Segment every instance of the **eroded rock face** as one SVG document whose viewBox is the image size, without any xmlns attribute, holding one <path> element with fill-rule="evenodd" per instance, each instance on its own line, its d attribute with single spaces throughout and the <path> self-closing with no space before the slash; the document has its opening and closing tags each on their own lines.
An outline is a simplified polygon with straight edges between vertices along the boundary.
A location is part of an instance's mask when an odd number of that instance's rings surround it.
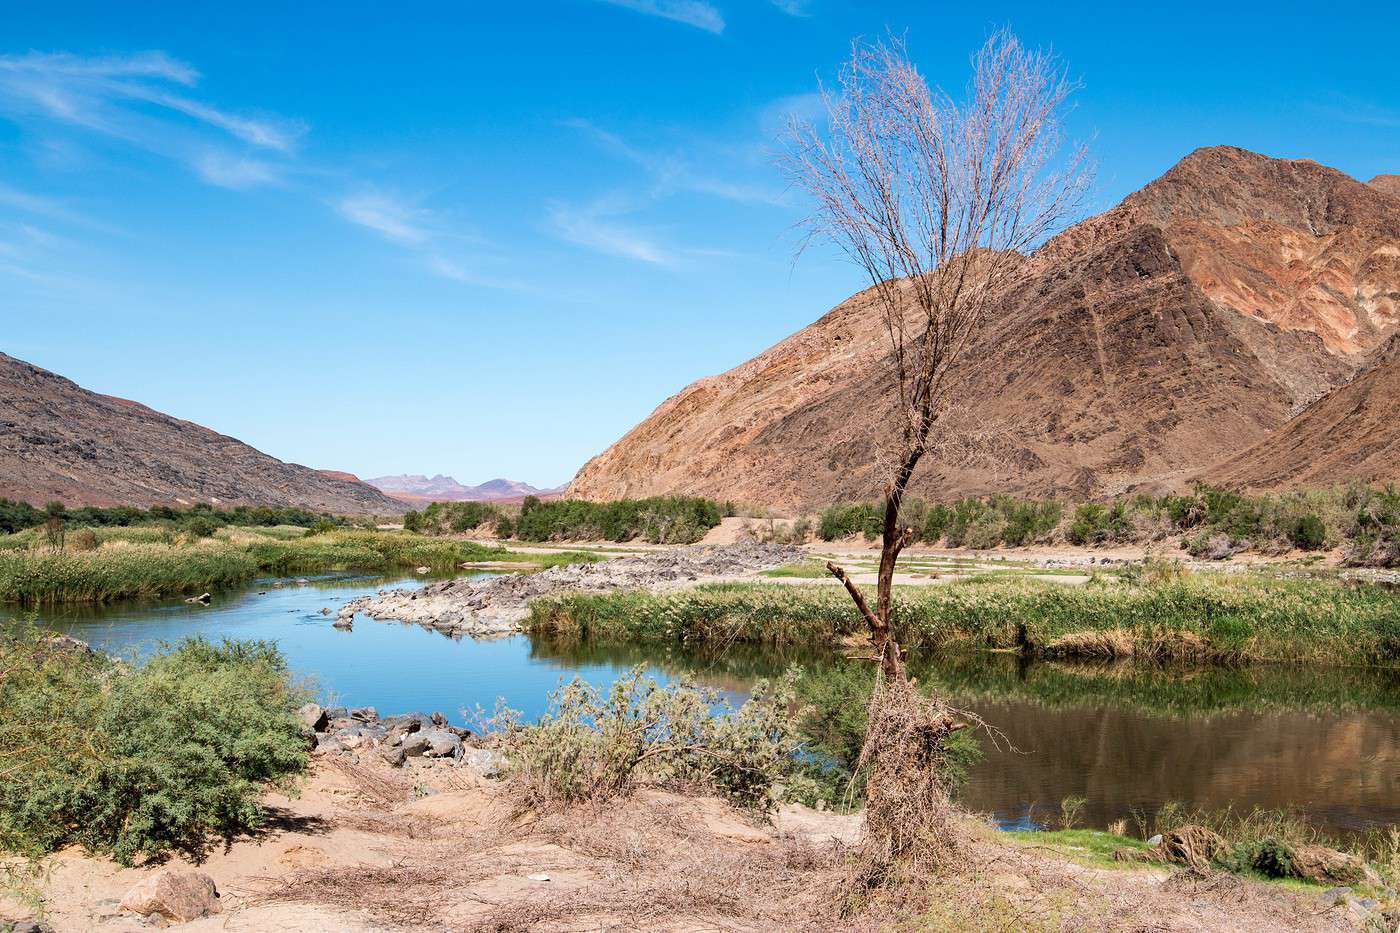
<svg viewBox="0 0 1400 933">
<path fill-rule="evenodd" d="M 1367 185 L 1313 162 L 1272 159 L 1235 148 L 1200 149 L 1117 207 L 1065 231 L 1024 261 L 990 316 L 990 323 L 953 378 L 957 429 L 996 435 L 995 471 L 935 454 L 916 473 L 914 490 L 941 496 L 999 492 L 1078 497 L 1114 494 L 1130 487 L 1171 488 L 1269 436 L 1298 411 L 1346 382 L 1400 323 L 1400 205 L 1387 183 Z M 882 485 L 866 426 L 889 410 L 894 390 L 881 365 L 890 348 L 871 295 L 861 292 L 798 333 L 736 368 L 690 384 L 579 471 L 569 495 L 597 499 L 685 492 L 789 507 L 876 496 Z"/>
<path fill-rule="evenodd" d="M 220 911 L 219 896 L 212 878 L 203 872 L 188 870 L 164 869 L 145 879 L 129 890 L 122 898 L 120 906 L 143 916 L 158 916 L 175 922 L 188 922 Z"/>
<path fill-rule="evenodd" d="M 1270 489 L 1332 485 L 1341 481 L 1392 482 L 1400 473 L 1400 381 L 1400 336 L 1395 336 L 1372 355 L 1368 366 L 1349 383 L 1315 402 L 1266 439 L 1212 470 L 1211 475 L 1220 481 L 1251 489 Z"/>
</svg>

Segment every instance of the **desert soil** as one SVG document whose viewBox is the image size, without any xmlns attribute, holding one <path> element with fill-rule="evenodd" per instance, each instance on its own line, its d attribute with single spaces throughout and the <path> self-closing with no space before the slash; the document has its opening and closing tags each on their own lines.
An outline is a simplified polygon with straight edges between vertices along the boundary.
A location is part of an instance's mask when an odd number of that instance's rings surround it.
<svg viewBox="0 0 1400 933">
<path fill-rule="evenodd" d="M 117 906 L 125 891 L 162 868 L 197 869 L 211 875 L 220 893 L 220 913 L 181 925 L 192 933 L 200 931 L 581 930 L 873 930 L 913 921 L 919 929 L 1055 929 L 1184 931 L 1357 930 L 1350 913 L 1319 905 L 1317 897 L 1226 876 L 1151 868 L 1109 870 L 1086 867 L 1041 849 L 1014 844 L 968 816 L 963 865 L 897 904 L 876 897 L 856 916 L 842 916 L 832 907 L 860 828 L 858 818 L 787 805 L 768 821 L 740 813 L 719 800 L 648 789 L 610 805 L 553 815 L 517 813 L 507 783 L 485 778 L 470 768 L 420 760 L 396 770 L 373 757 L 319 752 L 298 795 L 269 794 L 266 799 L 272 818 L 265 832 L 213 851 L 198 866 L 183 858 L 128 869 L 72 849 L 50 858 L 33 890 L 42 900 L 44 918 L 55 931 L 143 931 L 152 924 Z M 29 917 L 33 910 L 11 896 L 0 896 L 0 919 Z"/>
</svg>

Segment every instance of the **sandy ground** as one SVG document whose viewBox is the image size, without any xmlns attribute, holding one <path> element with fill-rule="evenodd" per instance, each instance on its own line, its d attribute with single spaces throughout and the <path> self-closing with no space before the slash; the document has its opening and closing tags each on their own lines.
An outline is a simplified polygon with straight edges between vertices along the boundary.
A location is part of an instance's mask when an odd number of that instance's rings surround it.
<svg viewBox="0 0 1400 933">
<path fill-rule="evenodd" d="M 197 868 L 212 876 L 220 892 L 221 912 L 180 926 L 190 931 L 578 930 L 698 930 L 1052 929 L 1190 931 L 1353 930 L 1357 921 L 1343 910 L 1320 907 L 1316 898 L 1230 877 L 1160 869 L 1110 870 L 1087 867 L 991 833 L 969 817 L 964 867 L 897 903 L 873 899 L 854 916 L 831 909 L 860 831 L 859 818 L 786 806 L 769 822 L 756 820 L 715 799 L 644 789 L 621 803 L 559 816 L 517 815 L 503 785 L 457 767 L 393 769 L 375 760 L 318 757 L 298 796 L 268 795 L 272 821 L 265 832 L 214 852 Z M 56 931 L 143 931 L 152 924 L 118 908 L 123 893 L 162 865 L 125 868 L 72 849 L 51 858 L 39 886 L 45 918 Z M 0 918 L 28 916 L 29 911 L 10 898 L 0 898 Z M 165 867 L 193 867 L 182 858 Z"/>
</svg>

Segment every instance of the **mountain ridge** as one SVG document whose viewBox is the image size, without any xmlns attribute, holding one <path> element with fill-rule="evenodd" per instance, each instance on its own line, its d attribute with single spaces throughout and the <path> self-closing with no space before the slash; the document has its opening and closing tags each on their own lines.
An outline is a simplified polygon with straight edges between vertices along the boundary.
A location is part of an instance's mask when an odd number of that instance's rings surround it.
<svg viewBox="0 0 1400 933">
<path fill-rule="evenodd" d="M 193 422 L 166 415 L 139 402 L 86 390 L 71 380 L 0 352 L 0 496 L 38 504 L 56 500 L 71 506 L 237 504 L 290 506 L 346 514 L 395 514 L 404 511 L 401 504 L 350 475 L 283 462 L 240 441 Z"/>
<path fill-rule="evenodd" d="M 490 480 L 475 486 L 464 485 L 450 476 L 439 474 L 430 477 L 420 474 L 402 474 L 371 478 L 365 481 L 388 495 L 406 502 L 455 501 L 477 501 L 500 502 L 518 500 L 530 495 L 549 497 L 557 494 L 559 489 L 540 489 L 527 483 L 500 478 Z"/>
<path fill-rule="evenodd" d="M 952 436 L 992 434 L 992 456 L 971 460 L 942 451 L 926 459 L 913 481 L 917 493 L 944 496 L 1000 492 L 1093 498 L 1133 489 L 1168 489 L 1259 442 L 1355 376 L 1400 323 L 1400 210 L 1390 194 L 1309 160 L 1274 159 L 1233 147 L 1204 147 L 1111 209 L 1067 228 L 1021 262 L 972 351 L 950 375 L 957 404 L 949 419 Z M 882 483 L 862 420 L 877 416 L 895 390 L 882 364 L 890 350 L 868 292 L 862 292 L 745 363 L 688 385 L 578 471 L 568 494 L 592 500 L 683 491 L 787 508 L 878 495 Z"/>
</svg>

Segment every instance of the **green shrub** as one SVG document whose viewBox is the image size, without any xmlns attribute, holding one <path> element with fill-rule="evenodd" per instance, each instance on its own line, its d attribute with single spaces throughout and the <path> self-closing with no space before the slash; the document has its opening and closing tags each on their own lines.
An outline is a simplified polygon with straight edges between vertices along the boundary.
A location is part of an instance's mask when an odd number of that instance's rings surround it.
<svg viewBox="0 0 1400 933">
<path fill-rule="evenodd" d="M 306 740 L 294 712 L 304 698 L 290 686 L 284 660 L 272 643 L 226 641 L 218 646 L 196 638 L 159 653 L 140 667 L 117 663 L 82 646 L 26 631 L 0 644 L 0 775 L 0 848 L 36 857 L 74 842 L 130 865 L 138 856 L 157 856 L 174 848 L 199 855 L 214 837 L 229 839 L 263 824 L 258 798 L 266 783 L 283 783 L 306 766 Z"/>
<path fill-rule="evenodd" d="M 708 499 L 683 496 L 668 496 L 634 500 L 627 499 L 601 503 L 582 500 L 528 501 L 535 497 L 528 497 L 513 528 L 516 539 L 527 541 L 576 540 L 601 540 L 624 542 L 639 538 L 651 543 L 688 544 L 700 540 L 709 529 L 719 525 L 721 518 L 718 504 Z"/>
<path fill-rule="evenodd" d="M 883 526 L 883 510 L 880 505 L 873 503 L 834 504 L 821 512 L 819 517 L 817 534 L 822 540 L 831 541 L 859 534 L 870 540 L 882 534 Z"/>
<path fill-rule="evenodd" d="M 194 515 L 183 522 L 182 527 L 188 534 L 195 538 L 207 538 L 213 535 L 220 527 L 219 523 L 212 518 L 202 515 Z"/>
<path fill-rule="evenodd" d="M 1323 548 L 1326 542 L 1326 529 L 1322 521 L 1318 516 L 1311 514 L 1296 517 L 1288 531 L 1288 537 L 1294 546 L 1302 550 L 1317 550 Z"/>
<path fill-rule="evenodd" d="M 549 694 L 549 708 L 536 724 L 522 724 L 517 713 L 505 709 L 491 723 L 525 807 L 558 808 L 585 801 L 601 801 L 627 793 L 640 783 L 670 786 L 699 785 L 720 793 L 739 805 L 767 811 L 777 803 L 775 786 L 792 771 L 799 745 L 790 711 L 795 673 L 773 684 L 757 683 L 749 700 L 735 712 L 717 691 L 684 684 L 662 687 L 639 667 L 617 680 L 607 693 L 577 678 Z"/>
</svg>

